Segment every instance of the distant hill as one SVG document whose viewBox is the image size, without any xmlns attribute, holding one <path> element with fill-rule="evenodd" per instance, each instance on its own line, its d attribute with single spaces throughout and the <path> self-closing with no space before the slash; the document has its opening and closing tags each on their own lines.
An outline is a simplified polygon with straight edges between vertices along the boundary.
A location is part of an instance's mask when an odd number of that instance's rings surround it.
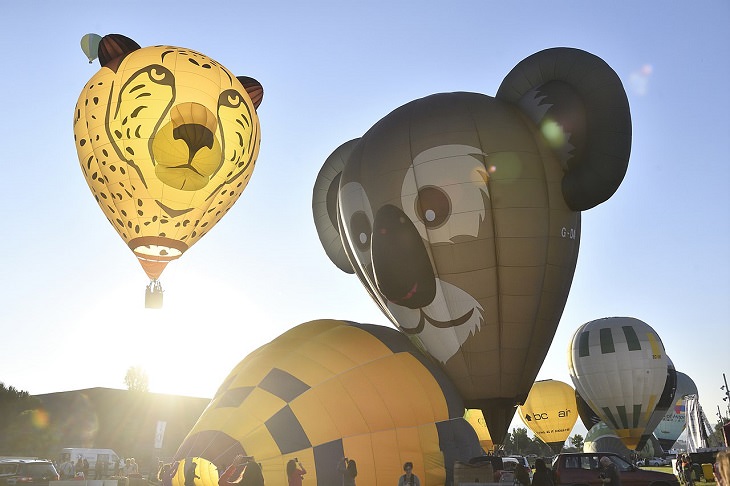
<svg viewBox="0 0 730 486">
<path fill-rule="evenodd" d="M 87 389 L 35 395 L 49 415 L 49 424 L 58 434 L 59 454 L 62 447 L 89 447 L 113 449 L 123 457 L 134 457 L 141 467 L 141 471 L 156 472 L 158 459 L 170 459 L 209 403 L 211 399 L 104 388 Z M 155 448 L 159 422 L 165 424 L 161 448 Z"/>
</svg>

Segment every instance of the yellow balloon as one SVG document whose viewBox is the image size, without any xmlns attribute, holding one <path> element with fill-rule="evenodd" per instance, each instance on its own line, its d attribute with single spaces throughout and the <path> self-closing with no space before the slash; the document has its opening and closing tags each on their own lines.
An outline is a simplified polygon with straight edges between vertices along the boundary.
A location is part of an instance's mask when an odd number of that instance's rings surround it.
<svg viewBox="0 0 730 486">
<path fill-rule="evenodd" d="M 263 95 L 261 84 L 251 78 L 235 76 L 222 65 L 205 55 L 189 49 L 167 46 L 140 47 L 132 40 L 115 33 L 102 38 L 98 49 L 101 68 L 84 87 L 76 106 L 74 118 L 74 138 L 83 175 L 98 204 L 113 227 L 137 257 L 148 276 L 155 281 L 169 262 L 178 258 L 212 229 L 237 200 L 246 186 L 253 170 L 260 146 L 260 127 L 256 109 Z"/>
<path fill-rule="evenodd" d="M 527 399 L 524 404 L 518 407 L 518 414 L 527 427 L 544 442 L 549 445 L 555 453 L 559 453 L 572 430 L 578 418 L 575 390 L 569 385 L 563 382 L 555 380 L 544 380 L 535 382 L 531 389 Z"/>
<path fill-rule="evenodd" d="M 483 450 L 489 452 L 494 450 L 494 444 L 486 424 L 482 411 L 479 409 L 466 409 L 464 417 L 477 433 L 478 438 Z"/>
<path fill-rule="evenodd" d="M 218 469 L 212 462 L 200 457 L 189 457 L 179 461 L 179 464 L 175 473 L 172 477 L 172 486 L 189 486 L 186 482 L 186 476 L 191 476 L 195 486 L 217 486 L 219 477 Z"/>
<path fill-rule="evenodd" d="M 307 470 L 305 484 L 335 485 L 343 482 L 336 465 L 344 457 L 356 460 L 358 485 L 390 484 L 403 473 L 403 463 L 411 460 L 423 484 L 450 484 L 454 461 L 466 461 L 481 453 L 476 433 L 463 418 L 464 404 L 451 381 L 401 333 L 389 327 L 332 320 L 318 320 L 298 325 L 250 354 L 233 369 L 176 453 L 175 457 L 202 456 L 218 465 L 221 470 L 229 465 L 237 454 L 251 455 L 261 466 L 267 486 L 287 486 L 286 463 L 296 457 Z"/>
</svg>

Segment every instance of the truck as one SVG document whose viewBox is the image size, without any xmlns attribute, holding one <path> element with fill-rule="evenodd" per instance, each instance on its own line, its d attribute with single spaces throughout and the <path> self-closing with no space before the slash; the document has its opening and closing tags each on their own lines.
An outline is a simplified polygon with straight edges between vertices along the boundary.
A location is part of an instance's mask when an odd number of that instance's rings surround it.
<svg viewBox="0 0 730 486">
<path fill-rule="evenodd" d="M 100 470 L 104 476 L 109 476 L 113 473 L 117 464 L 122 462 L 121 458 L 113 449 L 91 448 L 79 448 L 69 447 L 62 449 L 59 458 L 60 460 L 59 464 L 71 459 L 75 464 L 79 458 L 86 459 L 89 463 L 89 468 L 90 474 L 94 474 L 96 470 L 96 463 L 101 461 Z"/>
</svg>

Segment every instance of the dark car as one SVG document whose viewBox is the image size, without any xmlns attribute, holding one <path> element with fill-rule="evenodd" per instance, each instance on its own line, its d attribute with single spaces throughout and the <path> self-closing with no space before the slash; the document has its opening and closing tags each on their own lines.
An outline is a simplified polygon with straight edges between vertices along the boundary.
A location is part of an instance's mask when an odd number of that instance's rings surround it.
<svg viewBox="0 0 730 486">
<path fill-rule="evenodd" d="M 0 486 L 48 486 L 50 481 L 55 481 L 59 480 L 59 475 L 55 467 L 51 461 L 36 459 L 4 459 L 0 461 Z"/>
<path fill-rule="evenodd" d="M 640 469 L 616 454 L 610 453 L 598 452 L 596 453 L 566 453 L 558 454 L 553 461 L 552 466 L 556 485 L 577 486 L 602 486 L 599 476 L 599 460 L 603 457 L 609 457 L 616 467 L 619 473 L 622 486 L 679 486 L 678 479 L 672 474 Z"/>
</svg>

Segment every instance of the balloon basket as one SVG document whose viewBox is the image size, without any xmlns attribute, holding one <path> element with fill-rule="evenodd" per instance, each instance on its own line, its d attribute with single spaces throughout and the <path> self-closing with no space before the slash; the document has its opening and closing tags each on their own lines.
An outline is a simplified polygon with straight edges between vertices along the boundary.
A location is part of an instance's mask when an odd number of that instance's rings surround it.
<svg viewBox="0 0 730 486">
<path fill-rule="evenodd" d="M 156 309 L 162 308 L 163 302 L 163 291 L 160 282 L 156 280 L 152 280 L 146 288 L 145 299 L 145 308 Z"/>
</svg>

